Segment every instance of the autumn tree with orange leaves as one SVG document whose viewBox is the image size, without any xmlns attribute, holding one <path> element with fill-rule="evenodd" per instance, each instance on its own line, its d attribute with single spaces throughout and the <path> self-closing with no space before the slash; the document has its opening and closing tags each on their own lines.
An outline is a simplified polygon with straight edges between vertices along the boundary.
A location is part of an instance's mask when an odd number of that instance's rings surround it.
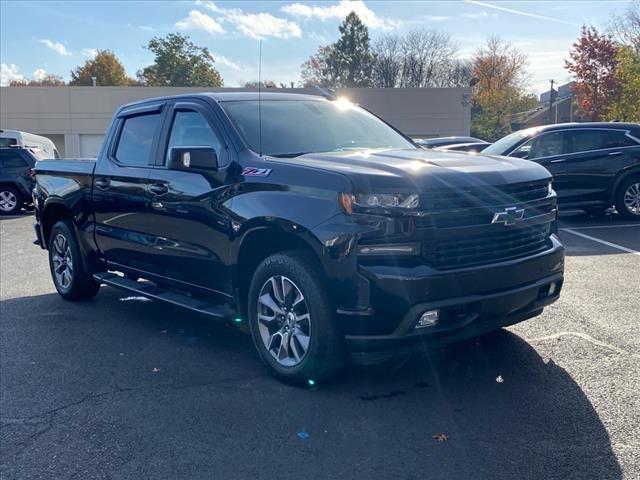
<svg viewBox="0 0 640 480">
<path fill-rule="evenodd" d="M 589 118 L 593 121 L 603 120 L 610 105 L 616 101 L 620 92 L 620 82 L 615 72 L 619 62 L 618 49 L 613 39 L 608 35 L 600 34 L 595 27 L 589 27 L 583 26 L 578 40 L 574 43 L 569 55 L 570 59 L 565 61 L 565 68 L 574 75 L 576 82 L 574 89 L 579 104 Z"/>
<path fill-rule="evenodd" d="M 528 62 L 527 55 L 513 47 L 510 43 L 496 36 L 492 36 L 487 39 L 486 43 L 475 52 L 472 59 L 474 83 L 472 101 L 472 120 L 471 131 L 472 135 L 490 141 L 494 141 L 511 132 L 511 118 L 514 113 L 525 111 L 534 107 L 537 103 L 536 98 L 527 93 L 528 79 L 526 69 Z"/>
</svg>

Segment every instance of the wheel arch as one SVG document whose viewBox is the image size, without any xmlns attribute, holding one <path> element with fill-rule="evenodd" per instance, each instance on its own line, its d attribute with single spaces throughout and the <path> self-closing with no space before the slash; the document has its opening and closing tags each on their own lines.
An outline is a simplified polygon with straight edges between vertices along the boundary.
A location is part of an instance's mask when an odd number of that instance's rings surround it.
<svg viewBox="0 0 640 480">
<path fill-rule="evenodd" d="M 322 260 L 322 246 L 319 240 L 309 231 L 287 221 L 269 225 L 259 225 L 247 230 L 240 239 L 234 261 L 235 270 L 234 275 L 234 287 L 237 304 L 242 314 L 246 316 L 247 298 L 251 279 L 256 268 L 264 259 L 273 254 L 292 250 L 306 252 L 312 257 L 324 275 L 325 270 Z"/>
<path fill-rule="evenodd" d="M 44 207 L 42 215 L 42 224 L 43 242 L 48 249 L 50 233 L 53 227 L 58 221 L 65 220 L 71 220 L 75 227 L 75 223 L 73 220 L 73 215 L 70 208 L 63 202 L 59 201 L 47 201 Z"/>
<path fill-rule="evenodd" d="M 621 184 L 628 179 L 634 177 L 640 177 L 640 165 L 636 166 L 633 166 L 626 169 L 619 173 L 612 185 L 611 189 L 609 193 L 609 200 L 613 203 L 616 197 L 616 193 Z"/>
</svg>

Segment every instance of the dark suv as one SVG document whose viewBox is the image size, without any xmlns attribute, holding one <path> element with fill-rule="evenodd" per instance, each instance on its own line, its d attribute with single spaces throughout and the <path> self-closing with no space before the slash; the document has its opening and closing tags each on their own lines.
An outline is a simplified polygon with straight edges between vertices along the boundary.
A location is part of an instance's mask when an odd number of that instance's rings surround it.
<svg viewBox="0 0 640 480">
<path fill-rule="evenodd" d="M 9 215 L 17 213 L 26 204 L 31 204 L 31 192 L 35 184 L 35 178 L 33 168 L 37 160 L 45 158 L 38 149 L 17 147 L 8 147 L 6 148 L 0 148 L 0 214 L 5 215 Z"/>
<path fill-rule="evenodd" d="M 614 205 L 619 213 L 628 218 L 640 219 L 640 124 L 628 123 L 573 123 L 537 127 L 519 131 L 505 137 L 483 150 L 483 154 L 508 156 L 532 160 L 544 166 L 552 173 L 560 207 L 570 208 L 577 207 L 591 213 L 599 213 Z"/>
</svg>

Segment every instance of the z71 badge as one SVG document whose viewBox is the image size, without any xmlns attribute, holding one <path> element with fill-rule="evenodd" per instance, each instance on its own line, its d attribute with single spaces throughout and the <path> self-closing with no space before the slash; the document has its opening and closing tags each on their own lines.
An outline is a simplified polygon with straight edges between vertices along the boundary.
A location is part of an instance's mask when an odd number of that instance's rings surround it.
<svg viewBox="0 0 640 480">
<path fill-rule="evenodd" d="M 271 173 L 272 169 L 264 168 L 245 167 L 243 170 L 243 176 L 249 176 L 266 177 Z"/>
</svg>

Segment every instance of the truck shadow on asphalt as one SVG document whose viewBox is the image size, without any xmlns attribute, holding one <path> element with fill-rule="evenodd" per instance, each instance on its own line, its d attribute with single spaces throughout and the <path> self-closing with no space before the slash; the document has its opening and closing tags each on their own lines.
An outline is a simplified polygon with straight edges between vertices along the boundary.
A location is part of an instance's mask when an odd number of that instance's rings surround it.
<svg viewBox="0 0 640 480">
<path fill-rule="evenodd" d="M 504 331 L 410 359 L 376 367 L 351 367 L 337 381 L 309 389 L 290 387 L 270 378 L 260 363 L 249 338 L 234 329 L 183 310 L 155 302 L 144 302 L 113 289 L 105 287 L 94 301 L 70 304 L 53 294 L 3 301 L 1 350 L 3 359 L 1 408 L 3 420 L 48 415 L 53 427 L 36 436 L 13 421 L 2 435 L 4 474 L 48 472 L 54 477 L 72 465 L 85 464 L 85 478 L 106 473 L 124 478 L 164 478 L 169 470 L 174 478 L 196 478 L 184 472 L 198 471 L 197 478 L 311 478 L 548 479 L 623 478 L 606 429 L 586 395 L 565 370 L 549 359 L 541 358 L 534 348 L 512 333 Z M 101 471 L 101 452 L 110 451 L 109 471 Z M 283 472 L 283 457 L 291 464 L 291 469 Z"/>
</svg>

